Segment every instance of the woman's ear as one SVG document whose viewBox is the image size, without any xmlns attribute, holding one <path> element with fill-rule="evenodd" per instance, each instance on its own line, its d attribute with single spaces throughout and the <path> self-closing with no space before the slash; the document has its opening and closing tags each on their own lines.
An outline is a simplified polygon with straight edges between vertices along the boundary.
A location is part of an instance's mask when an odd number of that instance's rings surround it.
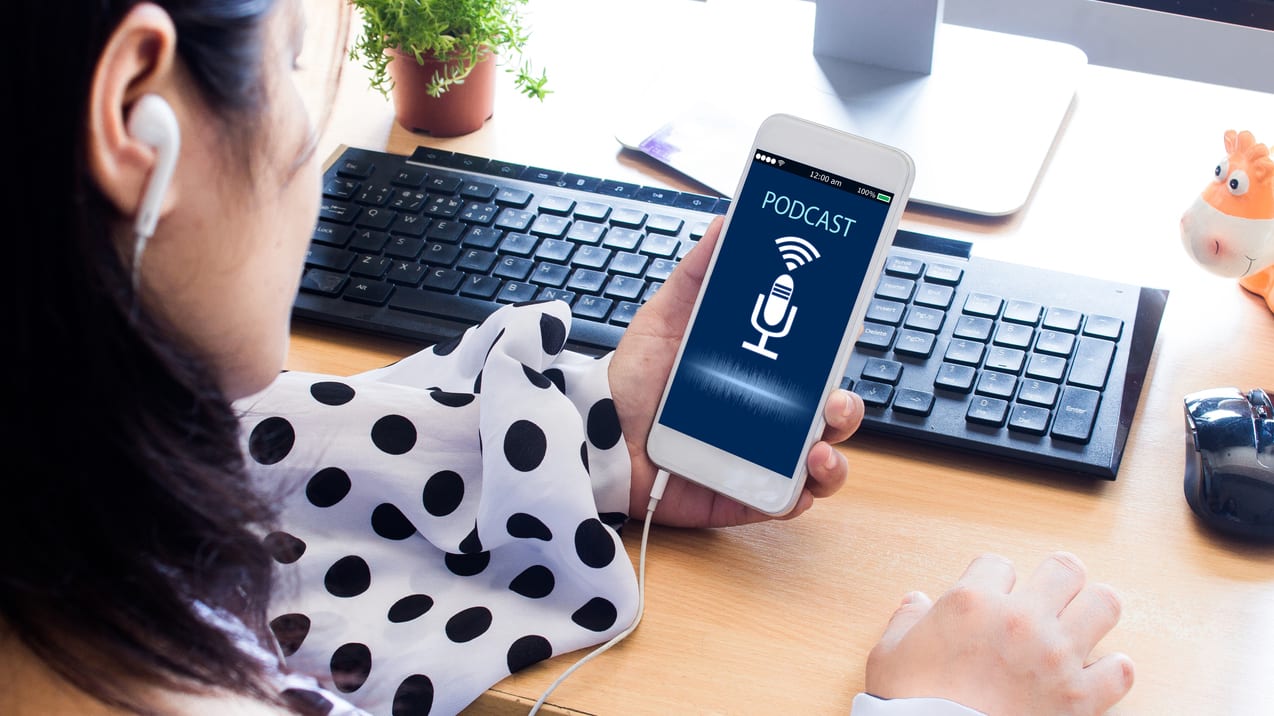
<svg viewBox="0 0 1274 716">
<path fill-rule="evenodd" d="M 177 93 L 176 29 L 167 12 L 152 3 L 142 3 L 132 8 L 110 36 L 97 63 L 90 90 L 86 125 L 88 167 L 95 185 L 122 215 L 133 217 L 137 214 L 150 176 L 157 164 L 157 149 L 144 138 L 129 133 L 128 118 L 138 100 L 149 93 L 175 100 Z M 164 214 L 173 204 L 174 192 L 169 190 L 159 210 Z"/>
</svg>

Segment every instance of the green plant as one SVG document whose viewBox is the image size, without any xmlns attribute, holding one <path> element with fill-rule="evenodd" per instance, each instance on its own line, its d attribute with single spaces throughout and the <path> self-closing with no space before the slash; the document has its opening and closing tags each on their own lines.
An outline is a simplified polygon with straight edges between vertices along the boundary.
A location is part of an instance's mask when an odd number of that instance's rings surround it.
<svg viewBox="0 0 1274 716">
<path fill-rule="evenodd" d="M 428 55 L 438 59 L 454 58 L 461 60 L 445 74 L 435 73 L 426 91 L 436 98 L 453 85 L 462 83 L 485 52 L 493 52 L 504 61 L 515 55 L 520 61 L 527 36 L 520 10 L 527 0 L 348 0 L 363 15 L 363 32 L 350 51 L 351 59 L 357 60 L 361 57 L 371 74 L 370 85 L 387 96 L 393 84 L 386 69 L 393 56 L 387 51 L 395 50 L 415 57 L 419 63 Z M 535 74 L 528 60 L 506 69 L 515 75 L 515 82 L 522 94 L 542 100 L 548 94 L 546 73 Z"/>
</svg>

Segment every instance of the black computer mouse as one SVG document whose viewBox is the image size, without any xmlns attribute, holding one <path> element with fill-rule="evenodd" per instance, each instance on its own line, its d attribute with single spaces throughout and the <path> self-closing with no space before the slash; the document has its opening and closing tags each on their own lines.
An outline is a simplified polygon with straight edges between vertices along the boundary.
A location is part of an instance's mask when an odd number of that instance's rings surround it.
<svg viewBox="0 0 1274 716">
<path fill-rule="evenodd" d="M 1243 392 L 1236 388 L 1219 388 L 1193 393 L 1185 397 L 1186 441 L 1185 496 L 1191 508 L 1203 522 L 1223 532 L 1253 539 L 1274 541 L 1274 405 L 1266 391 L 1259 389 Z"/>
</svg>

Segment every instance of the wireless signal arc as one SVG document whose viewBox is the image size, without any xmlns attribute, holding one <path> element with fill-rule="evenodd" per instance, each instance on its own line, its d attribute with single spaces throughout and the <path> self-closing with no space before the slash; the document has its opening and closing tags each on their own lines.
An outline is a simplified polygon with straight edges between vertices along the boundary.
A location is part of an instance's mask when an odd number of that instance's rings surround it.
<svg viewBox="0 0 1274 716">
<path fill-rule="evenodd" d="M 780 258 L 784 261 L 788 271 L 792 271 L 821 257 L 816 247 L 806 240 L 795 236 L 777 238 L 775 242 L 779 249 Z"/>
</svg>

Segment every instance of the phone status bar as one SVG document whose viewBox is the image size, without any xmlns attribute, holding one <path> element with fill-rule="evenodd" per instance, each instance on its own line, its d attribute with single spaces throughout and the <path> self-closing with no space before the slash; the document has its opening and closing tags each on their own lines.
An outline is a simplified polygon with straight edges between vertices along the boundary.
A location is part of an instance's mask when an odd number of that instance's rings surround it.
<svg viewBox="0 0 1274 716">
<path fill-rule="evenodd" d="M 754 155 L 753 162 L 769 165 L 791 174 L 798 175 L 853 194 L 869 197 L 887 204 L 892 202 L 892 194 L 867 185 L 776 154 L 758 150 Z"/>
</svg>

